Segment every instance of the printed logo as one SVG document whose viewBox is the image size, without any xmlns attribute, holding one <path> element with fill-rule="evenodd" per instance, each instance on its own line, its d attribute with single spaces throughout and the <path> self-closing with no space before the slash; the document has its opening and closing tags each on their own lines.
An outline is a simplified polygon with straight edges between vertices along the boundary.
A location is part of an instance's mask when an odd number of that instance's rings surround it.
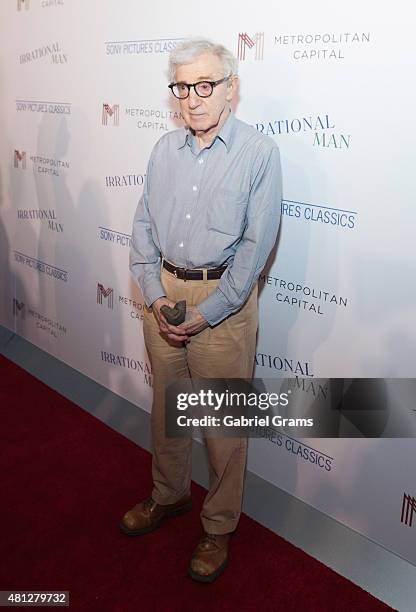
<svg viewBox="0 0 416 612">
<path fill-rule="evenodd" d="M 62 50 L 59 42 L 54 42 L 21 54 L 19 57 L 20 64 L 26 63 L 49 57 L 52 64 L 64 64 L 68 62 L 68 57 Z"/>
<path fill-rule="evenodd" d="M 111 242 L 118 245 L 130 248 L 131 244 L 131 235 L 121 232 L 100 226 L 99 229 L 99 239 L 106 241 Z"/>
<path fill-rule="evenodd" d="M 64 0 L 42 0 L 40 6 L 42 9 L 47 8 L 61 6 L 65 5 L 64 4 Z M 30 4 L 30 0 L 17 0 L 17 11 L 21 11 L 23 7 L 27 10 L 29 9 Z"/>
<path fill-rule="evenodd" d="M 127 118 L 128 121 L 133 120 L 134 126 L 140 129 L 147 129 L 167 132 L 181 124 L 183 117 L 181 112 L 167 109 L 147 108 L 139 108 L 126 106 L 123 107 L 122 116 Z M 115 104 L 112 106 L 103 102 L 101 121 L 102 125 L 107 125 L 112 121 L 114 126 L 120 126 L 120 104 Z M 127 176 L 128 184 L 132 184 L 132 177 Z M 127 121 L 123 120 L 125 126 Z"/>
<path fill-rule="evenodd" d="M 314 466 L 315 468 L 324 470 L 328 472 L 332 470 L 335 458 L 307 444 L 302 440 L 298 440 L 271 427 L 255 426 L 251 429 L 256 432 L 256 437 L 264 438 L 270 443 L 274 444 L 279 449 L 290 454 L 295 459 L 299 461 L 303 461 Z"/>
<path fill-rule="evenodd" d="M 141 299 L 133 298 L 129 296 L 124 296 L 114 292 L 114 288 L 105 288 L 101 283 L 97 283 L 97 304 L 103 305 L 103 300 L 107 300 L 107 308 L 113 310 L 116 308 L 116 313 L 128 312 L 131 319 L 143 321 L 143 312 L 145 308 L 145 304 Z M 128 310 L 123 309 L 127 305 Z M 115 301 L 116 306 L 113 305 Z"/>
<path fill-rule="evenodd" d="M 274 35 L 274 45 L 283 51 L 287 51 L 291 53 L 291 58 L 298 61 L 309 60 L 316 61 L 325 60 L 343 60 L 345 57 L 344 52 L 352 48 L 370 43 L 370 32 L 355 32 L 345 33 L 323 32 L 310 33 L 282 34 Z"/>
<path fill-rule="evenodd" d="M 30 220 L 36 220 L 47 221 L 47 225 L 48 229 L 56 232 L 61 233 L 65 230 L 62 222 L 61 224 L 57 219 L 55 209 L 17 209 L 17 219 L 25 221 Z"/>
<path fill-rule="evenodd" d="M 178 124 L 183 118 L 182 114 L 177 111 L 167 109 L 145 108 L 126 107 L 125 114 L 130 117 L 136 119 L 137 117 L 136 127 L 142 129 L 150 129 L 157 130 L 168 131 L 173 128 L 169 126 L 167 119 L 173 122 L 173 127 L 178 127 Z"/>
<path fill-rule="evenodd" d="M 326 314 L 328 308 L 334 305 L 346 308 L 348 303 L 347 297 L 336 294 L 331 291 L 327 291 L 322 288 L 309 286 L 301 282 L 260 274 L 259 279 L 259 284 L 263 283 L 264 288 L 268 291 L 274 292 L 274 297 L 278 303 L 316 314 L 321 315 Z"/>
<path fill-rule="evenodd" d="M 54 278 L 56 280 L 60 280 L 63 282 L 68 282 L 68 271 L 63 270 L 58 268 L 57 267 L 18 251 L 14 251 L 14 258 L 16 262 L 27 266 L 37 271 L 38 272 Z"/>
<path fill-rule="evenodd" d="M 28 156 L 32 162 L 34 171 L 43 174 L 52 174 L 55 176 L 60 176 L 61 169 L 69 169 L 70 166 L 68 161 L 59 159 L 46 157 L 39 155 L 27 155 L 27 151 L 19 151 L 15 149 L 14 152 L 14 168 L 19 168 L 20 162 L 22 169 L 26 169 L 26 161 Z"/>
<path fill-rule="evenodd" d="M 153 54 L 168 53 L 174 49 L 179 43 L 185 40 L 181 38 L 173 39 L 166 38 L 162 39 L 146 39 L 138 40 L 116 41 L 105 41 L 105 47 L 106 55 L 110 55 L 114 56 L 121 55 L 130 55 Z"/>
<path fill-rule="evenodd" d="M 250 51 L 255 47 L 254 56 L 255 54 L 254 60 L 263 60 L 264 48 L 264 32 L 257 32 L 254 36 L 250 36 L 246 33 L 238 33 L 238 51 L 237 53 L 238 59 L 244 61 L 246 58 L 246 48 Z"/>
<path fill-rule="evenodd" d="M 101 361 L 112 366 L 124 368 L 135 371 L 142 376 L 142 382 L 150 387 L 153 387 L 152 372 L 150 364 L 143 360 L 128 357 L 128 356 L 116 354 L 108 351 L 101 350 L 100 353 L 101 357 Z"/>
<path fill-rule="evenodd" d="M 23 100 L 19 99 L 15 100 L 16 104 L 16 111 L 21 112 L 36 112 L 52 114 L 64 114 L 71 115 L 71 103 L 59 102 L 38 101 L 28 100 Z"/>
<path fill-rule="evenodd" d="M 143 186 L 146 174 L 146 172 L 144 175 L 140 174 L 114 175 L 110 175 L 105 177 L 105 187 L 128 187 L 132 186 L 134 187 L 139 186 Z"/>
<path fill-rule="evenodd" d="M 281 214 L 296 219 L 314 223 L 323 224 L 333 228 L 337 227 L 348 230 L 356 228 L 358 213 L 357 211 L 336 208 L 325 204 L 322 205 L 290 200 L 283 199 L 281 205 Z"/>
<path fill-rule="evenodd" d="M 292 358 L 262 353 L 256 353 L 255 358 L 255 364 L 259 367 L 264 367 L 281 372 L 290 373 L 304 377 L 313 377 L 311 365 L 309 362 L 302 362 Z"/>
<path fill-rule="evenodd" d="M 312 132 L 313 133 L 312 146 L 327 149 L 343 150 L 350 148 L 350 134 L 344 134 L 337 131 L 334 122 L 330 118 L 328 114 L 323 115 L 297 117 L 288 119 L 280 119 L 268 121 L 264 119 L 253 126 L 259 131 L 267 135 L 289 135 Z"/>
<path fill-rule="evenodd" d="M 403 493 L 402 507 L 401 514 L 401 522 L 410 527 L 412 526 L 413 519 L 413 515 L 416 511 L 416 498 L 413 496 L 406 494 L 408 493 Z"/>
<path fill-rule="evenodd" d="M 28 319 L 32 323 L 35 325 L 38 330 L 44 331 L 55 338 L 57 338 L 61 335 L 65 335 L 67 331 L 66 327 L 58 321 L 52 319 L 48 316 L 35 310 L 31 307 L 23 302 L 19 302 L 18 298 L 13 298 L 13 313 L 14 317 L 24 320 Z"/>
<path fill-rule="evenodd" d="M 25 151 L 19 152 L 18 150 L 14 150 L 14 166 L 15 168 L 19 168 L 19 163 L 21 163 L 21 167 L 22 169 L 26 169 L 26 153 Z"/>
<path fill-rule="evenodd" d="M 108 125 L 109 118 L 113 120 L 113 125 L 118 127 L 119 123 L 119 104 L 116 104 L 111 107 L 108 103 L 103 103 L 102 114 L 102 125 Z"/>
<path fill-rule="evenodd" d="M 20 315 L 20 318 L 25 319 L 26 312 L 25 309 L 25 304 L 24 302 L 20 302 L 15 298 L 13 298 L 13 315 L 16 317 Z"/>
<path fill-rule="evenodd" d="M 103 285 L 99 282 L 97 285 L 97 303 L 99 304 L 103 304 L 103 298 L 108 301 L 107 302 L 107 306 L 109 309 L 113 309 L 114 296 L 114 292 L 113 288 L 109 288 L 105 289 Z"/>
</svg>

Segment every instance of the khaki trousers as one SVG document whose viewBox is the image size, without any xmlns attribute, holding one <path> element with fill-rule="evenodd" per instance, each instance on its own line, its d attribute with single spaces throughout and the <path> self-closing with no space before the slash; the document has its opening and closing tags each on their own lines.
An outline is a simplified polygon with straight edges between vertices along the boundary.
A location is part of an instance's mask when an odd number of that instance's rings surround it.
<svg viewBox="0 0 416 612">
<path fill-rule="evenodd" d="M 214 327 L 209 327 L 192 337 L 186 345 L 167 340 L 161 333 L 151 308 L 145 307 L 143 326 L 145 343 L 152 367 L 154 392 L 151 420 L 152 448 L 152 474 L 154 485 L 152 497 L 159 504 L 173 504 L 190 491 L 192 438 L 165 438 L 164 426 L 165 382 L 176 378 L 251 378 L 253 373 L 257 330 L 258 326 L 257 282 L 243 307 Z M 209 533 L 224 534 L 235 530 L 240 516 L 246 464 L 247 438 L 206 438 L 209 466 L 209 490 L 204 500 L 201 517 L 204 530 Z M 168 298 L 174 302 L 185 299 L 188 305 L 199 305 L 216 287 L 220 280 L 182 281 L 161 267 L 161 282 Z"/>
</svg>

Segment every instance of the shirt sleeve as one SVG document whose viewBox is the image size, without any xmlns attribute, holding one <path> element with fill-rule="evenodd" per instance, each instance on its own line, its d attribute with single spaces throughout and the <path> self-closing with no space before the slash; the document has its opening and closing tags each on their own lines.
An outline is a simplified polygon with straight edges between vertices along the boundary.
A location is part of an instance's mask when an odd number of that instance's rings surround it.
<svg viewBox="0 0 416 612">
<path fill-rule="evenodd" d="M 146 305 L 150 307 L 153 302 L 160 297 L 165 296 L 166 294 L 161 283 L 160 276 L 161 254 L 159 249 L 153 240 L 148 205 L 148 200 L 154 156 L 154 152 L 152 152 L 148 165 L 141 198 L 138 203 L 133 222 L 132 235 L 130 251 L 130 270 L 137 282 L 142 292 Z"/>
<path fill-rule="evenodd" d="M 247 299 L 254 284 L 257 280 L 276 241 L 281 215 L 282 184 L 281 175 L 280 156 L 278 147 L 273 142 L 273 148 L 262 149 L 256 157 L 253 164 L 252 177 L 245 229 L 232 261 L 222 276 L 215 291 L 210 294 L 205 300 L 198 305 L 198 309 L 211 326 L 215 325 L 231 314 L 240 309 Z"/>
</svg>

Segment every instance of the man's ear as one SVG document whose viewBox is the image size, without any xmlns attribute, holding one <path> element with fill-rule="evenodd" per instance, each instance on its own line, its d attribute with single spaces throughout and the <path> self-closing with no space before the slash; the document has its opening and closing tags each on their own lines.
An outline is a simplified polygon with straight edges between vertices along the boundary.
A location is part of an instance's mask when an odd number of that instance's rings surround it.
<svg viewBox="0 0 416 612">
<path fill-rule="evenodd" d="M 230 102 L 236 93 L 238 87 L 239 79 L 237 75 L 233 75 L 229 80 L 227 86 L 227 91 L 226 100 Z"/>
</svg>

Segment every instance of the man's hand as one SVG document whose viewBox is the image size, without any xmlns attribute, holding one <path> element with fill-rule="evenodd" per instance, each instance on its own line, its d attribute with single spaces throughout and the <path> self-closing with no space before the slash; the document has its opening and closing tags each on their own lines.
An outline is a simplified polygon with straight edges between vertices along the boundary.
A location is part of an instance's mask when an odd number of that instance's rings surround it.
<svg viewBox="0 0 416 612">
<path fill-rule="evenodd" d="M 190 336 L 194 335 L 200 332 L 204 329 L 209 326 L 209 324 L 202 315 L 201 315 L 196 306 L 187 306 L 186 313 L 186 318 L 184 322 L 177 326 L 170 325 L 167 321 L 160 309 L 165 304 L 173 308 L 176 304 L 165 297 L 161 297 L 153 302 L 152 307 L 161 332 L 167 336 L 171 340 L 178 342 L 188 341 Z"/>
<path fill-rule="evenodd" d="M 186 315 L 185 321 L 181 324 L 176 327 L 178 333 L 182 333 L 187 336 L 191 336 L 197 334 L 210 325 L 206 320 L 201 314 L 196 306 L 187 306 Z"/>
<path fill-rule="evenodd" d="M 169 324 L 160 309 L 163 305 L 167 305 L 173 308 L 176 304 L 165 297 L 161 297 L 154 301 L 152 305 L 152 309 L 159 326 L 161 332 L 165 335 L 170 339 L 177 342 L 182 342 L 188 340 L 188 336 L 183 329 L 177 329 L 182 326 L 174 326 Z"/>
</svg>

